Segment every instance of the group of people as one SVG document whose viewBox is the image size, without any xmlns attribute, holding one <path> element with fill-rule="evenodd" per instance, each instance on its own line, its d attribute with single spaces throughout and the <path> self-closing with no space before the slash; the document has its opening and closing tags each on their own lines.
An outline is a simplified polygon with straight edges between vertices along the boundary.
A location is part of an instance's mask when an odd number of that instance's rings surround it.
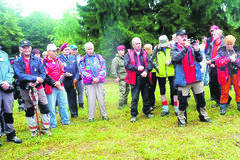
<svg viewBox="0 0 240 160">
<path fill-rule="evenodd" d="M 142 49 L 142 43 L 140 38 L 136 37 L 132 38 L 132 48 L 125 53 L 125 45 L 118 45 L 116 57 L 112 61 L 111 74 L 119 85 L 119 110 L 127 106 L 129 92 L 131 87 L 131 117 L 130 122 L 137 122 L 138 106 L 140 91 L 143 102 L 143 106 L 142 110 L 147 118 L 154 118 L 152 112 L 155 108 L 155 92 L 158 80 L 160 91 L 160 97 L 163 111 L 161 115 L 163 117 L 169 114 L 169 106 L 166 95 L 166 83 L 168 78 L 170 89 L 170 105 L 174 107 L 175 114 L 178 118 L 178 124 L 181 128 L 187 124 L 187 107 L 191 89 L 195 97 L 197 112 L 198 110 L 200 122 L 212 122 L 206 111 L 206 103 L 204 95 L 204 85 L 208 85 L 208 76 L 211 96 L 216 102 L 215 106 L 220 106 L 220 115 L 226 114 L 226 107 L 230 105 L 231 98 L 228 93 L 232 84 L 235 90 L 238 109 L 240 112 L 240 84 L 238 80 L 240 75 L 240 52 L 238 48 L 234 46 L 236 40 L 234 36 L 230 35 L 223 37 L 222 32 L 219 27 L 214 25 L 210 29 L 213 36 L 207 39 L 204 35 L 202 39 L 203 43 L 200 46 L 198 40 L 188 39 L 187 33 L 185 29 L 179 29 L 177 33 L 173 35 L 173 40 L 169 41 L 166 35 L 159 36 L 159 43 L 154 47 L 150 44 L 145 44 Z M 4 120 L 4 124 L 3 128 L 9 142 L 22 143 L 22 140 L 17 137 L 13 125 L 13 118 L 12 114 L 13 106 L 13 75 L 15 86 L 19 87 L 29 128 L 33 137 L 37 136 L 39 127 L 38 117 L 35 113 L 39 107 L 41 115 L 41 133 L 51 135 L 50 129 L 57 128 L 56 111 L 56 106 L 58 106 L 62 125 L 71 125 L 70 118 L 78 117 L 78 103 L 80 108 L 84 108 L 83 93 L 83 83 L 85 87 L 85 94 L 87 99 L 88 117 L 89 122 L 94 122 L 97 100 L 102 119 L 108 121 L 109 119 L 106 109 L 104 83 L 106 76 L 106 67 L 105 60 L 102 55 L 94 53 L 94 43 L 88 42 L 85 45 L 86 54 L 82 57 L 78 52 L 78 48 L 75 44 L 70 46 L 66 42 L 60 47 L 61 55 L 57 56 L 58 50 L 56 44 L 47 44 L 47 55 L 41 58 L 39 50 L 33 50 L 30 41 L 24 39 L 20 44 L 19 49 L 20 55 L 10 64 L 8 58 L 8 54 L 0 50 L 0 111 Z M 69 116 L 68 107 L 70 111 Z"/>
</svg>

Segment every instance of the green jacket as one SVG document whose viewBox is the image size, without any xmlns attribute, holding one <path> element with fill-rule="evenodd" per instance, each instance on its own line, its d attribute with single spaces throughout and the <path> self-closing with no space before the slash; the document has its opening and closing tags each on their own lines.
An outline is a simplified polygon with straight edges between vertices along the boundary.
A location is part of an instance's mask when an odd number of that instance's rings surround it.
<svg viewBox="0 0 240 160">
<path fill-rule="evenodd" d="M 126 72 L 124 66 L 124 57 L 123 57 L 118 54 L 117 53 L 115 57 L 112 61 L 111 69 L 111 73 L 112 77 L 116 79 L 116 78 L 120 78 L 122 80 L 125 78 L 127 73 Z"/>
<path fill-rule="evenodd" d="M 157 72 L 156 71 L 156 76 L 159 77 L 167 77 L 174 76 L 175 72 L 174 71 L 174 65 L 171 63 L 170 65 L 166 65 L 166 61 L 171 61 L 171 53 L 170 55 L 171 50 L 170 48 L 166 48 L 165 53 L 163 49 L 164 48 L 158 47 L 158 44 L 154 49 L 153 53 L 153 57 L 154 59 L 152 60 L 155 60 L 155 58 L 158 66 L 159 73 Z"/>
</svg>

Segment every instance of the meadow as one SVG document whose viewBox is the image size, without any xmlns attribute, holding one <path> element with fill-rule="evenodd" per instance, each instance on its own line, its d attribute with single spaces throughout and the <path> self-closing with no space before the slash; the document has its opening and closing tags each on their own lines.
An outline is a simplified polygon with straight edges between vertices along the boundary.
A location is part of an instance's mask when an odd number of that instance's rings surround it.
<svg viewBox="0 0 240 160">
<path fill-rule="evenodd" d="M 58 125 L 56 129 L 51 130 L 52 134 L 51 137 L 44 135 L 40 137 L 31 138 L 31 133 L 29 130 L 24 112 L 18 112 L 16 101 L 14 111 L 15 128 L 17 132 L 17 136 L 23 140 L 23 144 L 17 144 L 6 142 L 6 136 L 2 136 L 1 140 L 2 144 L 0 148 L 0 160 L 25 159 L 30 159 L 32 160 L 39 159 L 43 160 L 48 159 L 82 159 L 86 160 L 99 159 L 135 159 L 139 160 L 144 159 L 148 160 L 161 159 L 240 159 L 239 150 L 240 152 L 240 133 L 239 129 L 240 121 L 240 113 L 237 109 L 234 90 L 230 90 L 230 95 L 234 98 L 231 102 L 232 108 L 227 110 L 227 114 L 221 117 L 219 108 L 211 108 L 214 102 L 210 100 L 208 85 L 205 89 L 205 95 L 207 106 L 207 111 L 210 118 L 214 121 L 211 123 L 204 123 L 199 121 L 195 103 L 193 96 L 189 99 L 188 116 L 188 123 L 186 127 L 178 127 L 177 122 L 177 118 L 174 113 L 174 108 L 170 105 L 170 114 L 164 117 L 160 115 L 162 111 L 158 85 L 156 91 L 156 105 L 158 108 L 153 111 L 155 118 L 147 120 L 142 112 L 142 100 L 139 101 L 139 113 L 137 123 L 130 123 L 130 108 L 126 107 L 120 111 L 118 108 L 118 85 L 109 79 L 105 84 L 106 98 L 106 106 L 110 120 L 108 121 L 103 121 L 100 115 L 98 108 L 95 117 L 95 123 L 88 122 L 87 115 L 87 108 L 79 109 L 79 117 L 71 119 L 72 125 L 65 126 L 60 123 L 59 115 L 57 115 L 58 121 Z M 128 103 L 130 107 L 130 95 L 129 95 Z M 169 90 L 167 93 L 169 103 Z"/>
</svg>

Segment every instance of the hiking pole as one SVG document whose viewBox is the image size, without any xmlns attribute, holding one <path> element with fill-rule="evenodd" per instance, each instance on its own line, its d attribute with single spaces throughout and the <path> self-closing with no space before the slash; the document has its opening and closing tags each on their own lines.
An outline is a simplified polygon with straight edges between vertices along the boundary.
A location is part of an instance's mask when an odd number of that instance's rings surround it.
<svg viewBox="0 0 240 160">
<path fill-rule="evenodd" d="M 41 131 L 39 123 L 38 112 L 38 98 L 37 89 L 35 87 L 31 87 L 30 90 L 29 95 L 30 93 L 30 97 L 33 103 L 36 117 L 37 121 L 38 128 L 40 137 L 41 139 Z"/>
</svg>

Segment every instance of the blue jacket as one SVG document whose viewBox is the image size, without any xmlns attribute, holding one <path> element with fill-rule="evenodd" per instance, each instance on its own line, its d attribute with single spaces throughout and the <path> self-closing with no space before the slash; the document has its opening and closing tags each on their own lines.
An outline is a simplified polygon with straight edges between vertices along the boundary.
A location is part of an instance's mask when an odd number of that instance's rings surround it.
<svg viewBox="0 0 240 160">
<path fill-rule="evenodd" d="M 25 68 L 25 64 L 24 60 L 22 56 L 14 60 L 14 62 L 13 67 L 18 80 L 20 81 L 20 86 L 22 89 L 26 89 L 26 86 L 28 82 L 36 82 L 37 78 L 37 77 L 41 77 L 44 81 L 46 77 L 46 75 L 45 68 L 43 64 L 40 59 L 32 55 L 30 57 L 30 75 L 27 74 Z M 42 84 L 38 84 L 36 87 L 37 88 Z"/>
<path fill-rule="evenodd" d="M 12 68 L 9 62 L 9 58 L 7 53 L 1 50 L 1 47 L 0 49 L 0 84 L 4 82 L 5 81 L 6 81 L 10 84 L 12 84 L 14 73 Z"/>
<path fill-rule="evenodd" d="M 67 72 L 72 74 L 72 76 L 70 77 L 66 77 L 65 75 L 65 78 L 63 82 L 64 83 L 64 87 L 67 88 L 74 86 L 73 81 L 75 79 L 79 80 L 79 73 L 77 61 L 76 57 L 72 56 L 73 55 L 68 55 L 69 58 L 68 59 L 62 54 L 58 57 L 62 62 L 64 67 L 64 71 L 65 73 Z"/>
<path fill-rule="evenodd" d="M 174 85 L 183 87 L 186 86 L 186 80 L 184 71 L 183 67 L 182 62 L 185 56 L 186 53 L 187 55 L 188 49 L 189 49 L 191 49 L 195 60 L 194 62 L 196 74 L 196 82 L 201 81 L 202 81 L 201 67 L 199 63 L 200 62 L 202 61 L 202 57 L 199 51 L 194 51 L 192 47 L 191 47 L 187 49 L 187 48 L 184 47 L 182 50 L 179 50 L 176 44 L 172 47 L 171 54 L 173 64 L 175 64 L 175 76 Z"/>
</svg>

